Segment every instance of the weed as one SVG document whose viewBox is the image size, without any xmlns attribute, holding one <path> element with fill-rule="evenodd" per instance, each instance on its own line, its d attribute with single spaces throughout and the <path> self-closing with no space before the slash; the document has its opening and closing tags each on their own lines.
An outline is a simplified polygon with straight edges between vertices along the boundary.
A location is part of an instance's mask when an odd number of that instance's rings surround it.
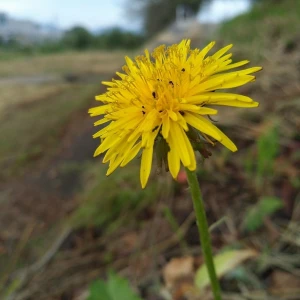
<svg viewBox="0 0 300 300">
<path fill-rule="evenodd" d="M 263 222 L 265 218 L 270 216 L 277 211 L 283 207 L 283 201 L 275 197 L 263 197 L 256 205 L 251 208 L 250 208 L 246 214 L 243 225 L 244 230 L 249 231 L 247 232 L 252 232 L 260 228 L 263 224 Z"/>
<path fill-rule="evenodd" d="M 100 226 L 107 225 L 107 230 L 110 231 L 120 227 L 125 221 L 129 222 L 135 220 L 136 216 L 146 207 L 150 204 L 156 201 L 162 189 L 162 183 L 155 181 L 151 182 L 148 188 L 141 190 L 138 176 L 139 172 L 139 165 L 135 160 L 123 170 L 116 171 L 108 177 L 105 176 L 106 166 L 102 165 L 99 161 L 95 160 L 93 165 L 86 176 L 86 191 L 82 196 L 82 200 L 81 204 L 71 217 L 70 221 L 73 227 L 77 227 Z"/>
<path fill-rule="evenodd" d="M 279 130 L 276 124 L 267 128 L 265 132 L 257 139 L 256 146 L 256 154 L 251 149 L 246 156 L 244 163 L 245 170 L 249 177 L 254 179 L 255 183 L 258 188 L 262 187 L 265 182 L 265 180 L 269 179 L 273 176 L 274 166 L 275 160 L 280 150 L 279 145 Z"/>
<path fill-rule="evenodd" d="M 106 282 L 102 280 L 96 280 L 90 284 L 89 295 L 88 300 L 120 300 L 118 299 L 127 300 L 141 300 L 131 288 L 129 283 L 126 279 L 119 276 L 113 272 L 110 272 L 108 278 Z"/>
<path fill-rule="evenodd" d="M 278 128 L 276 125 L 272 127 L 266 132 L 258 138 L 257 143 L 257 168 L 256 173 L 258 180 L 262 180 L 266 176 L 270 176 L 272 173 L 275 159 L 279 152 L 279 139 Z"/>
</svg>

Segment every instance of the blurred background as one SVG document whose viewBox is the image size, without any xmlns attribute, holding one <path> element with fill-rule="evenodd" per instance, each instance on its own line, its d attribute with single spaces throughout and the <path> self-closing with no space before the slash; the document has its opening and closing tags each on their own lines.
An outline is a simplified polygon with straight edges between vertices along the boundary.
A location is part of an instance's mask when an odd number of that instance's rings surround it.
<svg viewBox="0 0 300 300">
<path fill-rule="evenodd" d="M 237 144 L 239 152 L 232 154 L 219 144 L 213 150 L 213 156 L 199 165 L 197 172 L 204 196 L 218 272 L 225 299 L 300 299 L 300 180 L 299 176 L 300 146 L 299 124 L 300 104 L 300 0 L 148 0 L 74 1 L 0 0 L 0 285 L 0 299 L 24 299 L 155 300 L 212 299 L 207 282 L 192 205 L 184 173 L 180 173 L 177 181 L 173 181 L 170 175 L 154 167 L 147 189 L 141 190 L 139 180 L 139 158 L 107 178 L 105 174 L 107 166 L 92 155 L 99 141 L 92 138 L 94 120 L 87 115 L 88 108 L 95 106 L 94 96 L 105 91 L 100 81 L 111 80 L 124 63 L 124 56 L 136 56 L 146 48 L 151 50 L 158 45 L 178 43 L 182 38 L 192 38 L 192 47 L 202 47 L 212 40 L 217 40 L 216 49 L 233 42 L 234 61 L 251 60 L 251 66 L 260 65 L 265 69 L 257 74 L 257 81 L 237 90 L 261 102 L 258 109 L 221 108 L 215 122 Z"/>
</svg>

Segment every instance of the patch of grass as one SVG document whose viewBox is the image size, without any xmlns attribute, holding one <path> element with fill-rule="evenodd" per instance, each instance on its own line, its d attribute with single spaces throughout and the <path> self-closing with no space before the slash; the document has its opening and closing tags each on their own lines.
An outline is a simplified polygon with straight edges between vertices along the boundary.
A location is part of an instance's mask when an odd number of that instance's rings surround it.
<svg viewBox="0 0 300 300">
<path fill-rule="evenodd" d="M 82 172 L 88 167 L 89 167 L 87 163 L 83 163 L 80 161 L 81 162 L 73 161 L 65 161 L 60 165 L 59 170 L 61 173 L 62 174 L 66 175 L 75 172 Z"/>
<path fill-rule="evenodd" d="M 221 33 L 227 35 L 231 35 L 231 37 L 236 37 L 235 41 L 243 41 L 247 42 L 252 41 L 248 34 L 243 36 L 241 35 L 235 36 L 237 28 L 240 27 L 249 33 L 253 32 L 252 33 L 251 37 L 257 36 L 257 32 L 253 26 L 257 26 L 261 27 L 269 18 L 291 18 L 296 17 L 299 21 L 300 15 L 300 2 L 296 1 L 285 0 L 285 1 L 272 2 L 272 6 L 269 1 L 264 1 L 261 3 L 255 4 L 252 9 L 248 12 L 240 15 L 228 21 L 224 22 L 221 28 Z M 291 19 L 289 25 L 296 28 L 297 24 L 293 24 Z M 284 28 L 288 30 L 293 28 Z"/>
<path fill-rule="evenodd" d="M 274 166 L 276 158 L 280 151 L 279 138 L 280 138 L 278 125 L 275 123 L 270 125 L 267 123 L 266 128 L 262 134 L 258 138 L 256 142 L 256 152 L 254 153 L 250 151 L 246 155 L 244 161 L 245 172 L 248 174 L 249 178 L 253 178 L 256 186 L 260 188 L 263 187 L 267 180 L 269 180 L 274 177 Z"/>
<path fill-rule="evenodd" d="M 163 179 L 150 181 L 145 189 L 141 189 L 139 177 L 139 161 L 136 159 L 124 168 L 118 169 L 108 177 L 105 174 L 107 169 L 107 165 L 103 165 L 99 160 L 95 160 L 92 166 L 86 175 L 85 191 L 83 195 L 81 204 L 71 217 L 70 220 L 71 225 L 76 228 L 94 226 L 100 226 L 109 230 L 113 230 L 117 228 L 126 221 L 127 222 L 134 220 L 138 213 L 150 204 L 156 201 L 163 189 L 167 189 Z"/>
<path fill-rule="evenodd" d="M 278 129 L 277 125 L 275 125 L 257 139 L 257 149 L 258 153 L 257 158 L 257 176 L 261 179 L 266 176 L 271 175 L 273 172 L 274 163 L 275 159 L 279 152 L 279 136 Z"/>
<path fill-rule="evenodd" d="M 20 52 L 14 51 L 10 49 L 10 50 L 5 49 L 1 49 L 0 52 L 0 61 L 5 61 L 14 60 L 18 58 L 22 58 L 22 59 L 26 56 L 28 56 L 28 54 L 25 54 Z"/>
<path fill-rule="evenodd" d="M 37 102 L 33 105 L 29 105 L 12 111 L 2 119 L 0 130 L 1 141 L 0 146 L 0 165 L 10 166 L 10 169 L 5 168 L 8 173 L 16 171 L 27 162 L 43 152 L 47 150 L 47 148 L 56 143 L 63 126 L 69 119 L 72 113 L 87 107 L 93 97 L 97 92 L 98 87 L 91 85 L 77 85 L 52 98 L 47 99 Z"/>
<path fill-rule="evenodd" d="M 277 41 L 280 39 L 288 44 L 293 40 L 294 36 L 299 32 L 300 20 L 300 2 L 287 0 L 278 1 L 269 1 L 265 0 L 254 4 L 250 11 L 237 17 L 223 23 L 220 28 L 219 37 L 226 43 L 232 43 L 245 54 L 249 57 L 259 58 L 262 52 L 262 48 L 270 49 L 270 41 Z"/>
<path fill-rule="evenodd" d="M 39 74 L 54 74 L 77 73 L 103 73 L 107 72 L 110 73 L 114 70 L 116 70 L 125 63 L 123 52 L 112 52 L 96 51 L 76 52 L 68 52 L 44 55 L 33 55 L 28 57 L 17 56 L 13 59 L 4 60 L 0 60 L 0 77 L 25 76 L 35 76 Z"/>
<path fill-rule="evenodd" d="M 6 84 L 1 85 L 0 92 L 0 99 L 1 97 L 0 106 L 0 118 L 3 118 L 8 112 L 8 110 L 14 109 L 18 105 L 32 105 L 34 102 L 46 99 L 47 98 L 52 98 L 57 97 L 57 95 L 64 92 L 68 89 L 70 89 L 70 84 L 62 83 L 56 83 L 54 84 Z"/>
</svg>

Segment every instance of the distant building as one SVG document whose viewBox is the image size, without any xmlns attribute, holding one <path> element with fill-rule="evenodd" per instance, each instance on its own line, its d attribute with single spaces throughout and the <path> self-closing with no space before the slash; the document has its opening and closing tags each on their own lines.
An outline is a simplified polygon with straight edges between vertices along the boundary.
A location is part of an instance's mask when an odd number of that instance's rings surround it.
<svg viewBox="0 0 300 300">
<path fill-rule="evenodd" d="M 26 20 L 20 20 L 9 17 L 7 14 L 0 12 L 0 38 L 3 42 L 7 42 L 13 40 L 15 40 L 20 43 L 25 45 L 37 43 L 40 43 L 46 40 L 56 40 L 61 38 L 63 31 L 52 25 L 42 25 Z"/>
</svg>

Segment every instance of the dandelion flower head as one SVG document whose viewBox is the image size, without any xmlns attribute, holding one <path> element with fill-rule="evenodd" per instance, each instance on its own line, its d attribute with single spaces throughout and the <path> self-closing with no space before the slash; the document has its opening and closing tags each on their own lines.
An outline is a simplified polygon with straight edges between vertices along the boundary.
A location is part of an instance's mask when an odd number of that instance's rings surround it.
<svg viewBox="0 0 300 300">
<path fill-rule="evenodd" d="M 112 173 L 118 166 L 123 167 L 141 152 L 140 178 L 142 187 L 145 187 L 151 171 L 154 148 L 157 141 L 162 140 L 167 145 L 166 162 L 171 175 L 176 178 L 180 169 L 181 164 L 192 171 L 196 169 L 196 162 L 194 150 L 197 139 L 212 142 L 212 139 L 219 142 L 232 151 L 237 151 L 236 147 L 232 141 L 210 121 L 209 116 L 217 114 L 217 110 L 209 106 L 221 105 L 237 107 L 255 107 L 259 104 L 246 96 L 238 94 L 218 92 L 219 89 L 234 88 L 255 80 L 255 76 L 251 75 L 262 68 L 254 67 L 235 71 L 231 70 L 244 65 L 250 61 L 244 60 L 232 64 L 231 54 L 226 54 L 233 45 L 228 45 L 210 56 L 206 55 L 216 43 L 212 42 L 202 50 L 196 49 L 190 51 L 190 40 L 183 40 L 178 44 L 173 45 L 167 48 L 163 45 L 156 48 L 151 55 L 147 49 L 144 55 L 136 57 L 134 61 L 125 56 L 126 64 L 123 68 L 124 73 L 116 72 L 120 79 L 102 83 L 108 87 L 106 92 L 96 97 L 103 105 L 89 109 L 91 116 L 104 116 L 94 124 L 102 125 L 102 129 L 95 134 L 93 138 L 100 138 L 101 144 L 96 150 L 94 156 L 106 152 L 103 159 L 104 163 L 109 162 L 108 175 Z M 191 138 L 191 131 L 198 133 L 196 139 Z"/>
</svg>

